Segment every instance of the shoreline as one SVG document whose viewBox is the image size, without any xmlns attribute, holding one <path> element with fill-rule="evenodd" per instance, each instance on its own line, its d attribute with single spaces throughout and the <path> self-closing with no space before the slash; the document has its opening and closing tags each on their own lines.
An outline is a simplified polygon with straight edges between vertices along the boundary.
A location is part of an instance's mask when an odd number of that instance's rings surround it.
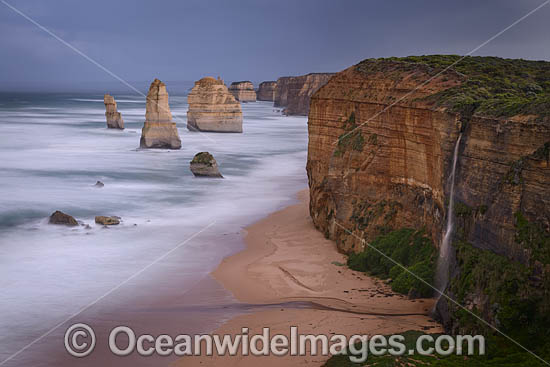
<svg viewBox="0 0 550 367">
<path fill-rule="evenodd" d="M 436 299 L 423 299 L 409 300 L 406 296 L 394 293 L 386 283 L 345 267 L 346 257 L 337 251 L 334 242 L 328 240 L 314 227 L 309 215 L 309 194 L 307 189 L 297 193 L 298 202 L 275 212 L 247 227 L 243 236 L 245 247 L 242 251 L 224 258 L 210 275 L 241 303 L 255 306 L 248 314 L 232 317 L 211 334 L 239 334 L 242 327 L 248 327 L 251 335 L 260 334 L 263 327 L 270 327 L 271 334 L 289 335 L 290 326 L 298 326 L 300 334 L 343 334 L 349 336 L 355 334 L 388 334 L 420 329 L 431 333 L 443 331 L 429 315 Z M 210 357 L 185 357 L 175 362 L 172 366 L 215 366 L 221 364 L 235 366 L 252 366 L 260 362 L 268 366 L 295 365 L 321 366 L 329 357 L 317 356 L 283 357 L 267 356 L 263 357 L 221 356 L 214 355 Z"/>
</svg>

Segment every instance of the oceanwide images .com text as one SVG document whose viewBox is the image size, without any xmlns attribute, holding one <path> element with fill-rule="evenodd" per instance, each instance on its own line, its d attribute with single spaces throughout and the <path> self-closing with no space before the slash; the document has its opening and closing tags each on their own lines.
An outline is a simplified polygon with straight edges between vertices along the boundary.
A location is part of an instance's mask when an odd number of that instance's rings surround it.
<svg viewBox="0 0 550 367">
<path fill-rule="evenodd" d="M 347 354 L 351 362 L 358 363 L 366 362 L 369 355 L 375 356 L 432 355 L 436 354 L 441 356 L 485 354 L 485 338 L 480 335 L 459 335 L 455 336 L 443 335 L 422 335 L 417 338 L 414 349 L 407 349 L 404 336 L 400 335 L 385 336 L 381 335 L 356 335 L 348 336 L 340 334 L 327 335 L 299 334 L 298 327 L 292 326 L 288 335 L 280 334 L 271 335 L 270 328 L 264 327 L 261 334 L 252 334 L 248 328 L 243 327 L 240 334 L 232 335 L 228 334 L 222 335 L 213 334 L 193 335 L 182 334 L 175 337 L 165 334 L 155 336 L 148 334 L 137 335 L 129 326 L 117 326 L 110 331 L 108 345 L 111 352 L 118 356 L 127 356 L 135 353 L 145 357 L 154 355 L 165 356 L 206 356 L 221 355 L 283 356 L 288 355 L 293 356 L 316 355 L 327 356 Z M 72 356 L 81 358 L 90 355 L 94 350 L 96 343 L 95 333 L 88 324 L 74 324 L 65 331 L 65 347 Z"/>
</svg>

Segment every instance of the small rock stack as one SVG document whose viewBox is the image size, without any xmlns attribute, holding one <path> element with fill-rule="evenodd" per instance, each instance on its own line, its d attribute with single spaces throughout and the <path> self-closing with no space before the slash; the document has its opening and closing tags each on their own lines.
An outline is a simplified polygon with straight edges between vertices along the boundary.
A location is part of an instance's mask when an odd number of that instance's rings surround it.
<svg viewBox="0 0 550 367">
<path fill-rule="evenodd" d="M 249 81 L 241 81 L 239 82 L 234 82 L 229 86 L 229 91 L 235 98 L 237 100 L 241 102 L 256 102 L 256 93 L 253 84 Z"/>
<path fill-rule="evenodd" d="M 106 118 L 107 126 L 109 128 L 124 129 L 124 123 L 121 114 L 117 110 L 117 106 L 115 98 L 108 94 L 104 94 L 104 102 L 106 110 L 105 114 Z"/>
</svg>

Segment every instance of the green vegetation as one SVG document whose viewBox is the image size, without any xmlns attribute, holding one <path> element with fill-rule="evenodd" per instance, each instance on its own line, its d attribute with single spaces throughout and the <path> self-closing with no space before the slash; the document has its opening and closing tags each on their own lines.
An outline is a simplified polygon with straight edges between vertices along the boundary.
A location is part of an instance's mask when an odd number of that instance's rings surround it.
<svg viewBox="0 0 550 367">
<path fill-rule="evenodd" d="M 517 115 L 538 115 L 542 118 L 550 116 L 550 62 L 542 61 L 531 61 L 519 59 L 505 59 L 494 57 L 476 57 L 468 56 L 462 59 L 457 55 L 429 55 L 397 58 L 375 59 L 367 59 L 357 65 L 358 70 L 368 73 L 379 71 L 388 72 L 388 77 L 399 76 L 399 71 L 414 71 L 420 64 L 430 76 L 434 76 L 449 68 L 441 77 L 442 81 L 449 78 L 448 72 L 458 74 L 453 78 L 459 78 L 463 81 L 459 85 L 446 89 L 427 98 L 432 101 L 438 106 L 444 106 L 467 117 L 477 114 L 486 116 L 501 117 L 509 117 Z M 391 66 L 397 64 L 400 70 L 394 70 Z M 426 80 L 419 80 L 420 83 Z"/>
<path fill-rule="evenodd" d="M 421 367 L 429 366 L 452 367 L 462 367 L 466 366 L 481 367 L 540 367 L 545 365 L 530 354 L 511 343 L 500 339 L 490 337 L 486 339 L 486 355 L 461 356 L 453 355 L 447 357 L 434 355 L 426 356 L 419 355 L 396 357 L 389 355 L 379 356 L 369 355 L 367 361 L 360 364 L 352 363 L 347 355 L 342 355 L 334 356 L 326 362 L 325 367 L 355 367 L 359 366 L 394 367 L 401 367 L 405 366 L 410 367 L 416 366 Z M 409 331 L 402 334 L 405 338 L 406 351 L 415 350 L 416 341 L 423 333 L 416 331 Z M 539 356 L 547 360 L 550 355 L 550 348 L 541 349 Z M 429 334 L 436 338 L 439 334 Z M 466 352 L 466 346 L 462 346 Z M 546 346 L 550 347 L 550 342 Z"/>
<path fill-rule="evenodd" d="M 431 241 L 423 231 L 416 231 L 412 229 L 404 228 L 379 236 L 367 246 L 363 252 L 349 254 L 348 265 L 351 269 L 368 273 L 382 279 L 391 278 L 392 291 L 407 294 L 413 294 L 423 297 L 432 297 L 433 289 L 382 255 L 378 251 L 404 266 L 411 272 L 421 277 L 426 283 L 433 284 L 436 256 L 437 252 Z"/>
<path fill-rule="evenodd" d="M 346 121 L 344 121 L 344 128 L 346 132 L 339 137 L 337 147 L 334 153 L 335 156 L 339 157 L 346 151 L 351 148 L 351 149 L 359 152 L 363 151 L 363 148 L 365 144 L 365 140 L 362 134 L 360 129 L 355 129 L 357 128 L 356 121 L 355 112 L 352 112 Z"/>
<path fill-rule="evenodd" d="M 191 163 L 196 164 L 204 164 L 210 166 L 212 166 L 214 161 L 214 157 L 208 152 L 201 152 L 196 154 L 191 162 Z"/>
</svg>

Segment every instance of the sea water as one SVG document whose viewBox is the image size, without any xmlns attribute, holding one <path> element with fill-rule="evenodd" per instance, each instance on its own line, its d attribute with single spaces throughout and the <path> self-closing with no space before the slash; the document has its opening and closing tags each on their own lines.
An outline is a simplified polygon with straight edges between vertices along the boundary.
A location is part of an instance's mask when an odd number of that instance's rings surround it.
<svg viewBox="0 0 550 367">
<path fill-rule="evenodd" d="M 124 296 L 109 295 L 101 300 L 105 308 L 123 306 L 137 297 L 159 296 L 163 292 L 161 279 L 174 278 L 182 295 L 210 272 L 223 257 L 235 250 L 224 238 L 241 232 L 243 228 L 263 216 L 292 202 L 297 191 L 307 187 L 305 168 L 307 141 L 307 119 L 303 117 L 285 117 L 268 102 L 243 103 L 243 134 L 204 133 L 190 132 L 186 129 L 186 95 L 170 95 L 170 105 L 182 142 L 182 150 L 138 150 L 145 112 L 145 98 L 135 95 L 114 95 L 125 124 L 125 130 L 106 129 L 103 96 L 98 94 L 5 94 L 0 96 L 0 259 L 0 362 L 70 316 L 76 313 L 157 259 L 162 259 L 116 291 Z M 224 179 L 195 178 L 189 170 L 189 163 L 195 154 L 202 151 L 210 151 L 217 161 Z M 48 215 L 59 209 L 89 226 L 67 227 L 48 224 Z M 122 217 L 122 225 L 105 228 L 94 223 L 95 215 L 114 215 Z M 103 188 L 94 187 L 96 180 L 105 183 Z M 169 257 L 162 257 L 176 247 Z M 33 346 L 23 353 L 32 353 Z"/>
</svg>

